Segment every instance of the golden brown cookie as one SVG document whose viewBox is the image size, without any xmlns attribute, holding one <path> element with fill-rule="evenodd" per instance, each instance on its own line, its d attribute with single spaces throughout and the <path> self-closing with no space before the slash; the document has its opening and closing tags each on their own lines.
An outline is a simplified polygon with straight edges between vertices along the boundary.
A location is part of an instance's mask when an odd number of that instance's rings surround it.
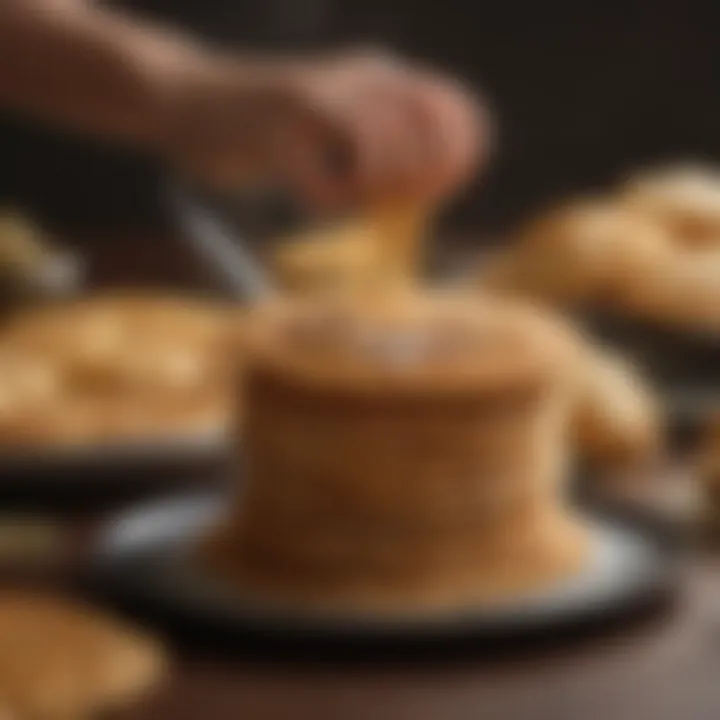
<svg viewBox="0 0 720 720">
<path fill-rule="evenodd" d="M 378 262 L 376 231 L 370 223 L 358 219 L 338 225 L 311 230 L 293 237 L 284 239 L 275 250 L 271 259 L 271 263 L 281 286 L 285 291 L 304 294 L 319 292 L 352 291 L 365 288 L 377 274 Z"/>
<path fill-rule="evenodd" d="M 156 643 L 134 630 L 105 617 L 94 609 L 62 600 L 23 593 L 0 593 L 0 697 L 12 713 L 24 720 L 44 720 L 90 718 L 103 711 L 122 708 L 136 700 L 159 681 L 165 669 L 164 654 Z"/>
</svg>

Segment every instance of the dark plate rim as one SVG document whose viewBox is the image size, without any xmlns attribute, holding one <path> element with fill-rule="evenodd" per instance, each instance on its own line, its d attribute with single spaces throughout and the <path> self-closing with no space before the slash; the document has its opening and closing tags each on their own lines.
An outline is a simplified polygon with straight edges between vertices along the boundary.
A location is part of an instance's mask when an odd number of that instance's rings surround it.
<svg viewBox="0 0 720 720">
<path fill-rule="evenodd" d="M 159 511 L 175 503 L 198 501 L 220 505 L 224 497 L 215 493 L 193 493 L 143 504 L 113 519 L 101 529 L 88 569 L 87 578 L 91 586 L 110 599 L 126 604 L 143 606 L 155 615 L 175 616 L 182 624 L 204 626 L 222 632 L 260 634 L 292 638 L 351 642 L 367 642 L 391 640 L 406 641 L 478 637 L 489 639 L 527 635 L 572 625 L 592 624 L 619 614 L 629 613 L 645 605 L 649 607 L 670 596 L 677 587 L 677 563 L 674 554 L 668 551 L 667 542 L 656 537 L 657 530 L 640 523 L 636 524 L 619 514 L 615 519 L 606 508 L 598 522 L 616 525 L 652 546 L 654 562 L 640 571 L 634 585 L 630 583 L 610 601 L 603 597 L 569 613 L 530 607 L 530 611 L 504 606 L 496 610 L 455 612 L 437 616 L 349 618 L 316 618 L 311 615 L 288 616 L 287 612 L 254 608 L 247 604 L 231 612 L 220 604 L 198 609 L 197 598 L 191 599 L 182 593 L 173 592 L 172 580 L 167 587 L 143 574 L 133 553 L 122 554 L 113 549 L 110 534 L 126 523 L 136 521 L 144 513 Z M 169 547 L 151 558 L 167 563 L 177 552 L 177 546 L 168 554 Z"/>
</svg>

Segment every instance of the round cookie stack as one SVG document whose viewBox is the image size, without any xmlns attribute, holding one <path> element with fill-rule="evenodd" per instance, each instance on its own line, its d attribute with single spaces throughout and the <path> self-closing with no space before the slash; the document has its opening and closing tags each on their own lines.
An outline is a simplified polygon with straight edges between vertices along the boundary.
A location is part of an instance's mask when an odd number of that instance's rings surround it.
<svg viewBox="0 0 720 720">
<path fill-rule="evenodd" d="M 588 549 L 584 530 L 564 504 L 562 487 L 567 465 L 567 420 L 572 383 L 568 381 L 572 349 L 554 329 L 531 311 L 505 302 L 430 293 L 408 294 L 374 302 L 347 299 L 281 302 L 258 309 L 248 326 L 243 443 L 249 470 L 229 521 L 209 539 L 206 550 L 213 571 L 240 588 L 242 595 L 282 606 L 339 612 L 420 613 L 467 607 L 543 587 L 579 568 Z"/>
</svg>

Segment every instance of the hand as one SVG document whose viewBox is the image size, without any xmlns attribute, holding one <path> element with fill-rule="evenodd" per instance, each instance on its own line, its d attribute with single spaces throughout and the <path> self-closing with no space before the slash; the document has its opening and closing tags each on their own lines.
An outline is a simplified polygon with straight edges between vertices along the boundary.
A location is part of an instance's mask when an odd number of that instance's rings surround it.
<svg viewBox="0 0 720 720">
<path fill-rule="evenodd" d="M 217 184 L 230 185 L 244 181 L 271 179 L 284 185 L 307 205 L 328 209 L 404 197 L 432 202 L 456 190 L 486 158 L 488 151 L 488 120 L 484 108 L 460 84 L 446 77 L 386 58 L 362 56 L 312 62 L 285 61 L 247 66 L 211 67 L 197 74 L 193 82 L 179 88 L 172 99 L 164 132 L 173 161 Z"/>
</svg>

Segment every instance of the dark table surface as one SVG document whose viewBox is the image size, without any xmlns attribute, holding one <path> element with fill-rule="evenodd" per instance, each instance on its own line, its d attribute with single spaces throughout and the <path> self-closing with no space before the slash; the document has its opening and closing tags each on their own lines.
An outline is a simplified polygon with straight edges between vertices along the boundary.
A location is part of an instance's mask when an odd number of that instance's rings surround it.
<svg viewBox="0 0 720 720">
<path fill-rule="evenodd" d="M 256 720 L 475 720 L 482 717 L 497 720 L 604 720 L 610 717 L 619 720 L 710 720 L 720 714 L 720 684 L 717 679 L 717 662 L 720 655 L 720 578 L 716 560 L 708 559 L 688 568 L 686 586 L 677 607 L 652 621 L 559 648 L 525 652 L 515 658 L 445 661 L 432 664 L 381 665 L 375 668 L 331 667 L 308 667 L 301 664 L 258 664 L 189 658 L 181 662 L 168 684 L 129 717 L 146 719 L 249 718 Z"/>
<path fill-rule="evenodd" d="M 232 656 L 185 648 L 176 654 L 175 665 L 164 685 L 126 715 L 127 720 L 185 720 L 247 718 L 254 720 L 421 720 L 607 720 L 710 720 L 720 714 L 720 685 L 716 676 L 720 651 L 720 557 L 706 552 L 687 559 L 682 576 L 683 582 L 675 602 L 643 617 L 592 633 L 497 654 L 467 651 L 458 656 L 447 650 L 437 657 L 392 662 L 382 655 L 365 657 L 362 663 L 343 661 L 310 662 L 272 653 L 259 656 L 252 646 L 238 648 Z"/>
<path fill-rule="evenodd" d="M 165 685 L 126 715 L 129 720 L 222 720 L 233 718 L 252 720 L 585 720 L 709 720 L 720 716 L 720 684 L 717 671 L 720 651 L 720 554 L 698 550 L 686 563 L 683 586 L 676 604 L 646 619 L 586 637 L 566 640 L 556 646 L 530 647 L 502 657 L 445 655 L 428 662 L 365 663 L 361 666 L 335 663 L 321 665 L 284 659 L 258 661 L 250 651 L 232 659 L 185 649 L 179 655 Z M 189 286 L 208 285 L 192 255 L 181 250 L 172 237 L 138 235 L 94 236 L 77 243 L 92 252 L 92 285 L 157 284 Z M 101 517 L 98 512 L 83 513 L 67 521 L 85 538 Z"/>
</svg>

